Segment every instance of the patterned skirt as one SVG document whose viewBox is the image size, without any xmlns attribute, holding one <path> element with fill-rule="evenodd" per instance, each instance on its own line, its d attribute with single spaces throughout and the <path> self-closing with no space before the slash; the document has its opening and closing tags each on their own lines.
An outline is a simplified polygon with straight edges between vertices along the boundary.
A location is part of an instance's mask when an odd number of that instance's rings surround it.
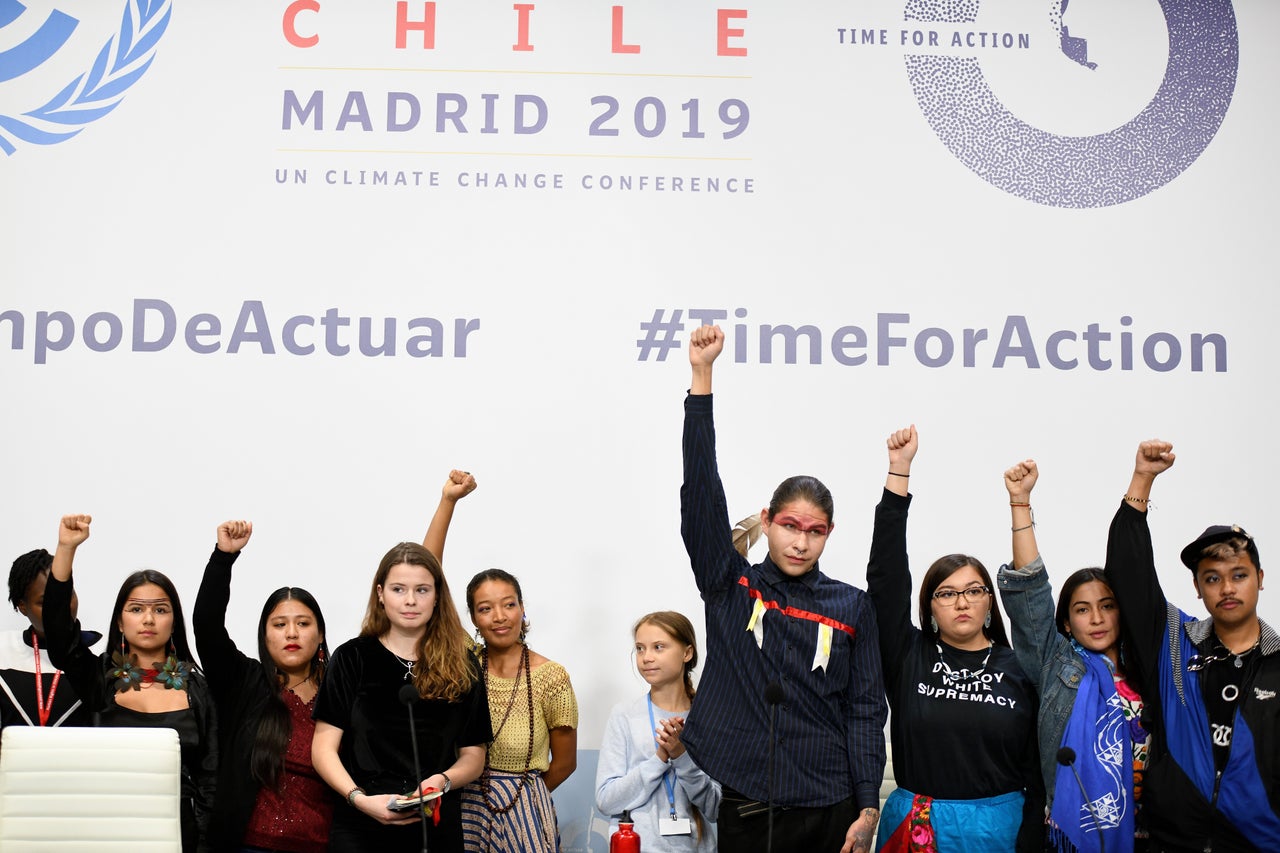
<svg viewBox="0 0 1280 853">
<path fill-rule="evenodd" d="M 483 778 L 466 786 L 462 792 L 462 819 L 465 850 L 469 853 L 559 853 L 560 841 L 554 804 L 539 771 L 525 773 L 500 771 L 491 768 L 488 772 L 489 796 L 486 804 Z M 507 807 L 515 799 L 515 804 L 505 811 Z"/>
</svg>

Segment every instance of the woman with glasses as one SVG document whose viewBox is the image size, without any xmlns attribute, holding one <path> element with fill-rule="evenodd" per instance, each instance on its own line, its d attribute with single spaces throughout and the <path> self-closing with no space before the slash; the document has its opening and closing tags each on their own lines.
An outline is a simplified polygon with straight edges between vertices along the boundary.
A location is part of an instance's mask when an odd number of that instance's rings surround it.
<svg viewBox="0 0 1280 853">
<path fill-rule="evenodd" d="M 919 440 L 914 426 L 893 432 L 888 439 L 888 476 L 876 513 L 868 572 L 868 589 L 876 608 L 883 669 L 890 709 L 893 770 L 899 788 L 890 795 L 882 811 L 877 851 L 965 851 L 969 853 L 1040 851 L 1043 834 L 1043 797 L 1036 750 L 1036 692 L 1011 650 L 987 569 L 974 557 L 955 553 L 937 559 L 924 575 L 918 601 L 920 628 L 911 625 L 911 581 L 906 548 L 906 523 L 911 498 L 907 485 Z"/>
<path fill-rule="evenodd" d="M 1084 568 L 1072 574 L 1063 583 L 1055 610 L 1047 572 L 1038 550 L 1029 498 L 1040 473 L 1034 460 L 1026 460 L 1008 468 L 1003 477 L 1010 499 L 1013 563 L 1001 567 L 998 576 L 1001 597 L 1009 614 L 1018 658 L 1026 672 L 1039 674 L 1039 742 L 1041 769 L 1049 804 L 1048 837 L 1051 849 L 1059 851 L 1146 850 L 1146 836 L 1137 807 L 1151 739 L 1141 724 L 1142 699 L 1125 672 L 1121 645 L 1121 620 L 1118 604 L 1101 568 Z M 1058 764 L 1059 751 L 1069 749 L 1076 756 L 1072 768 Z M 1091 799 L 1086 804 L 1082 786 Z"/>
</svg>

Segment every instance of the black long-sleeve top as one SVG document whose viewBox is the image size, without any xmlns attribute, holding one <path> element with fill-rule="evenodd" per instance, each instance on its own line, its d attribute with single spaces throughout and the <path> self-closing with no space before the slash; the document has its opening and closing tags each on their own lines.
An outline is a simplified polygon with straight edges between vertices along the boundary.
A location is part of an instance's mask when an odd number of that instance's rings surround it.
<svg viewBox="0 0 1280 853">
<path fill-rule="evenodd" d="M 875 603 L 884 675 L 892 714 L 890 722 L 894 775 L 899 788 L 940 799 L 978 799 L 1022 791 L 1025 797 L 1018 851 L 1039 850 L 1043 831 L 1043 787 L 1039 767 L 1036 723 L 1038 707 L 1035 683 L 1024 674 L 1011 648 L 1000 646 L 970 652 L 946 646 L 945 662 L 961 678 L 949 677 L 940 662 L 939 644 L 911 624 L 912 590 L 906 543 L 907 517 L 911 499 L 885 490 L 876 511 L 868 573 L 868 593 Z"/>
<path fill-rule="evenodd" d="M 108 727 L 136 725 L 142 717 L 159 718 L 156 714 L 141 715 L 116 704 L 116 692 L 106 673 L 112 666 L 109 649 L 98 656 L 84 642 L 78 620 L 72 620 L 70 606 L 74 588 L 73 580 L 63 581 L 49 575 L 44 600 L 44 621 L 50 659 L 71 681 L 76 693 L 93 715 L 94 725 Z M 216 711 L 205 679 L 191 661 L 192 669 L 187 688 L 189 705 L 195 724 L 187 730 L 180 728 L 182 787 L 184 806 L 184 852 L 208 850 L 210 823 L 216 791 L 218 758 Z"/>
</svg>

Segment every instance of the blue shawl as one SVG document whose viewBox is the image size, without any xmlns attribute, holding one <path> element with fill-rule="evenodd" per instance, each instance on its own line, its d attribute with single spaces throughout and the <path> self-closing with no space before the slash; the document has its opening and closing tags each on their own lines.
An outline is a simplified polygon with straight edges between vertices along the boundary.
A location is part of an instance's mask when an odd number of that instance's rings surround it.
<svg viewBox="0 0 1280 853">
<path fill-rule="evenodd" d="M 1105 656 L 1086 650 L 1073 641 L 1073 648 L 1085 662 L 1085 670 L 1063 737 L 1062 746 L 1072 748 L 1077 756 L 1075 765 L 1097 816 L 1096 824 L 1070 767 L 1059 767 L 1055 779 L 1054 799 L 1049 821 L 1049 838 L 1053 849 L 1061 851 L 1096 851 L 1100 849 L 1098 834 L 1100 826 L 1106 849 L 1113 850 L 1131 849 L 1135 831 L 1133 788 L 1132 743 L 1121 700 L 1116 692 L 1109 662 Z"/>
</svg>

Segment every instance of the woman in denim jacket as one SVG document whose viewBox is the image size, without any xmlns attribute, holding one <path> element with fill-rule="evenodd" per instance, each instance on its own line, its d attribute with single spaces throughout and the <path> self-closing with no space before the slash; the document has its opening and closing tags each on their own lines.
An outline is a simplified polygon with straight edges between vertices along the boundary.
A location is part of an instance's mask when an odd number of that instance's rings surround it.
<svg viewBox="0 0 1280 853">
<path fill-rule="evenodd" d="M 1013 564 L 1000 567 L 997 584 L 1010 619 L 1015 653 L 1025 672 L 1039 674 L 1040 703 L 1038 720 L 1039 746 L 1049 808 L 1047 831 L 1050 849 L 1062 851 L 1100 851 L 1100 833 L 1107 849 L 1119 852 L 1146 848 L 1137 808 L 1150 740 L 1140 723 L 1142 699 L 1124 676 L 1120 644 L 1120 616 L 1117 604 L 1100 568 L 1075 571 L 1064 583 L 1055 610 L 1048 578 L 1036 541 L 1029 496 L 1039 475 L 1035 461 L 1027 460 L 1007 469 L 1003 478 L 1011 501 Z"/>
</svg>

